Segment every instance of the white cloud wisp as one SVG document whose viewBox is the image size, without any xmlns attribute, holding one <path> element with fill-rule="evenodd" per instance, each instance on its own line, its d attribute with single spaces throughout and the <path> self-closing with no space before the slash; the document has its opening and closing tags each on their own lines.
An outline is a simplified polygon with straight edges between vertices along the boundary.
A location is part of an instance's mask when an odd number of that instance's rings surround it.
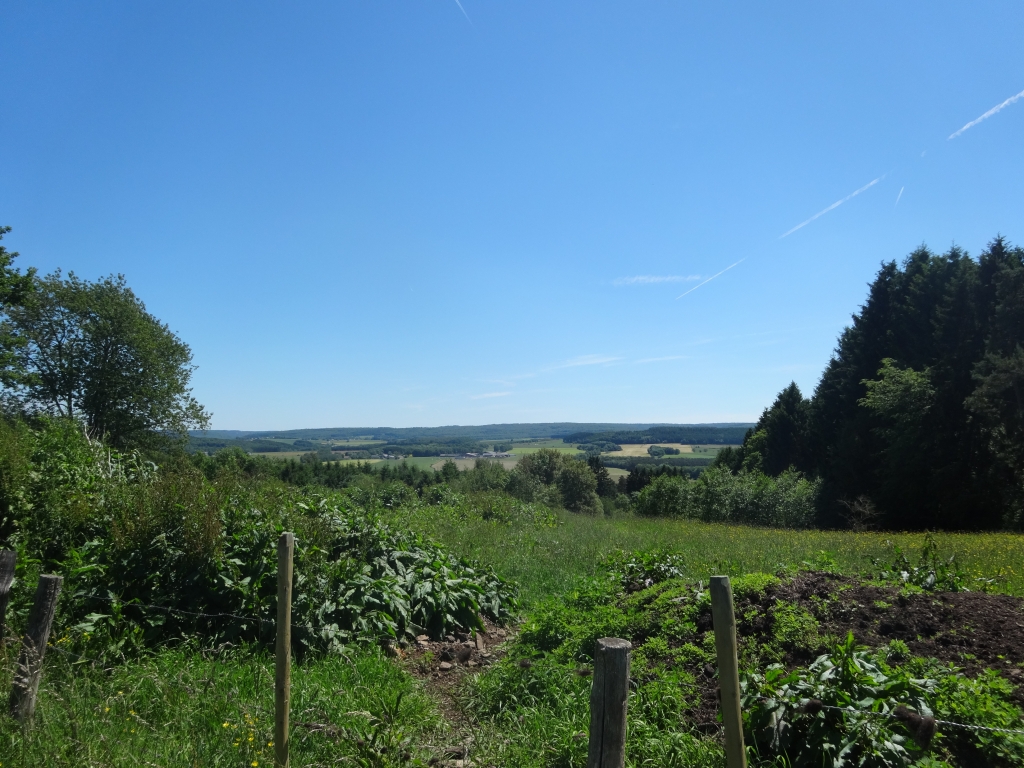
<svg viewBox="0 0 1024 768">
<path fill-rule="evenodd" d="M 1003 102 L 989 110 L 974 120 L 968 123 L 958 130 L 949 136 L 947 140 L 951 140 L 959 136 L 971 128 L 992 116 L 1024 96 L 1024 90 L 1019 93 L 1010 97 Z"/>
<path fill-rule="evenodd" d="M 869 183 L 817 213 L 805 221 L 794 227 L 780 236 L 780 239 L 784 238 L 807 225 L 826 213 L 838 207 L 849 200 L 865 191 L 884 179 L 886 174 L 884 174 Z"/>
<path fill-rule="evenodd" d="M 679 296 L 676 297 L 676 300 L 680 299 L 718 277 L 744 261 L 745 261 L 745 258 L 734 263 L 685 292 Z"/>
</svg>

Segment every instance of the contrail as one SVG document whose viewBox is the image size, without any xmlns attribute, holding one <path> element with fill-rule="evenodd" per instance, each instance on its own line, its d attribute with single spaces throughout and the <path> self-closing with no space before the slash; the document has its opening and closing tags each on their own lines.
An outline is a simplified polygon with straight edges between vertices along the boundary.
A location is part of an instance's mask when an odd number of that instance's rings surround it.
<svg viewBox="0 0 1024 768">
<path fill-rule="evenodd" d="M 834 209 L 873 186 L 883 179 L 884 179 L 886 174 L 884 174 L 840 200 L 834 203 L 780 236 L 780 239 L 784 238 L 815 220 L 824 214 Z"/>
<path fill-rule="evenodd" d="M 468 21 L 472 24 L 472 21 L 470 20 L 461 3 L 460 0 L 455 0 L 456 3 L 467 20 Z"/>
<path fill-rule="evenodd" d="M 736 266 L 740 263 L 745 260 L 746 256 L 738 261 L 714 275 L 705 280 L 682 294 L 675 299 L 677 300 L 685 296 L 729 270 Z"/>
<path fill-rule="evenodd" d="M 899 191 L 897 199 L 894 205 L 895 208 L 898 204 L 900 200 L 905 187 L 901 187 L 900 191 Z"/>
<path fill-rule="evenodd" d="M 997 113 L 1007 106 L 1013 103 L 1024 96 L 1024 91 L 1021 92 L 1005 100 L 1005 101 L 989 110 L 976 119 L 970 122 L 949 136 L 947 140 L 953 139 L 959 136 L 969 129 Z"/>
</svg>

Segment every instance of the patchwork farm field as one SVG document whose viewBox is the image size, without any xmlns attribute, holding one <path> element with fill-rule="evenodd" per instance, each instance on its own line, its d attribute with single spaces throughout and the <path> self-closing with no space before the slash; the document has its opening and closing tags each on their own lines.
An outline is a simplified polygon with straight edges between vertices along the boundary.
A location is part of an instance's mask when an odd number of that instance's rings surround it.
<svg viewBox="0 0 1024 768">
<path fill-rule="evenodd" d="M 738 447 L 723 445 L 698 445 L 675 443 L 645 443 L 643 444 L 621 444 L 622 451 L 606 452 L 602 454 L 610 457 L 649 457 L 648 449 L 653 446 L 672 448 L 679 450 L 681 454 L 713 457 L 720 451 L 727 447 Z"/>
<path fill-rule="evenodd" d="M 626 457 L 637 456 L 649 457 L 648 449 L 652 446 L 656 445 L 662 447 L 678 449 L 682 454 L 689 454 L 693 452 L 691 445 L 675 443 L 647 443 L 643 444 L 621 444 L 622 450 L 610 452 L 606 455 Z"/>
<path fill-rule="evenodd" d="M 559 439 L 549 439 L 525 442 L 515 441 L 511 447 L 511 452 L 520 456 L 536 452 L 543 449 L 554 450 L 565 453 L 572 454 L 579 453 L 578 449 L 572 444 L 566 443 Z"/>
<path fill-rule="evenodd" d="M 521 457 L 517 456 L 511 458 L 491 459 L 487 461 L 494 461 L 500 464 L 507 470 L 512 470 L 518 462 Z M 477 459 L 473 458 L 467 459 L 451 459 L 460 470 L 467 470 L 471 469 L 475 466 Z M 439 459 L 435 457 L 429 457 L 430 464 L 425 465 L 435 470 L 440 470 L 448 459 Z"/>
</svg>

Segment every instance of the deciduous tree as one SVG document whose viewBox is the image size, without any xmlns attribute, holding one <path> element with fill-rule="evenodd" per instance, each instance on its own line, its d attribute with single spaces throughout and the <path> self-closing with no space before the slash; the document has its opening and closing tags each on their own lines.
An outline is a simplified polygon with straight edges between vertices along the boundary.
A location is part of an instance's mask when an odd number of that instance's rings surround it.
<svg viewBox="0 0 1024 768">
<path fill-rule="evenodd" d="M 191 350 L 167 326 L 152 316 L 119 275 L 92 282 L 58 272 L 37 281 L 35 289 L 20 306 L 10 307 L 2 330 L 21 341 L 15 352 L 20 373 L 10 388 L 24 409 L 80 419 L 92 437 L 103 438 L 116 447 L 152 445 L 208 425 L 209 415 L 191 394 L 190 383 L 193 370 Z"/>
</svg>

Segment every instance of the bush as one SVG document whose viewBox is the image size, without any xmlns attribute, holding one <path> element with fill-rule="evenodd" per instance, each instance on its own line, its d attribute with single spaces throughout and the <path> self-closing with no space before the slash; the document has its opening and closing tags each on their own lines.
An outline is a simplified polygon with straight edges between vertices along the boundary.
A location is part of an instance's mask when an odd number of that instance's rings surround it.
<svg viewBox="0 0 1024 768">
<path fill-rule="evenodd" d="M 597 493 L 597 479 L 587 463 L 569 459 L 557 473 L 556 481 L 564 507 L 568 510 L 576 513 L 593 514 L 604 511 Z"/>
<path fill-rule="evenodd" d="M 121 455 L 87 439 L 73 422 L 45 421 L 39 430 L 9 425 L 0 434 L 0 480 L 8 510 L 1 545 L 18 551 L 18 569 L 12 616 L 15 625 L 25 620 L 37 574 L 49 570 L 65 576 L 58 626 L 75 628 L 69 641 L 118 654 L 171 641 L 212 642 L 269 642 L 273 639 L 276 593 L 276 541 L 283 530 L 296 532 L 294 634 L 298 650 L 328 651 L 349 643 L 481 627 L 481 614 L 502 622 L 516 607 L 515 590 L 493 574 L 415 534 L 394 530 L 382 521 L 380 512 L 418 502 L 415 489 L 404 483 L 361 474 L 350 492 L 309 492 L 266 477 L 246 475 L 239 457 L 229 455 L 219 462 L 180 456 L 158 468 L 133 454 Z"/>
<path fill-rule="evenodd" d="M 604 508 L 597 494 L 598 480 L 590 466 L 585 462 L 551 449 L 542 449 L 535 453 L 524 456 L 509 476 L 506 490 L 515 497 L 525 501 L 536 501 L 551 507 L 562 507 L 575 513 L 596 514 L 602 512 Z"/>
<path fill-rule="evenodd" d="M 796 528 L 808 527 L 813 524 L 818 483 L 806 480 L 797 472 L 788 470 L 775 479 L 758 471 L 733 475 L 727 468 L 711 467 L 695 480 L 664 475 L 656 478 L 639 493 L 636 502 L 636 514 L 653 517 L 679 517 L 707 521 Z"/>
<path fill-rule="evenodd" d="M 481 459 L 476 459 L 474 469 L 461 473 L 459 484 L 463 489 L 471 491 L 502 490 L 509 482 L 509 473 L 500 462 Z"/>
</svg>

